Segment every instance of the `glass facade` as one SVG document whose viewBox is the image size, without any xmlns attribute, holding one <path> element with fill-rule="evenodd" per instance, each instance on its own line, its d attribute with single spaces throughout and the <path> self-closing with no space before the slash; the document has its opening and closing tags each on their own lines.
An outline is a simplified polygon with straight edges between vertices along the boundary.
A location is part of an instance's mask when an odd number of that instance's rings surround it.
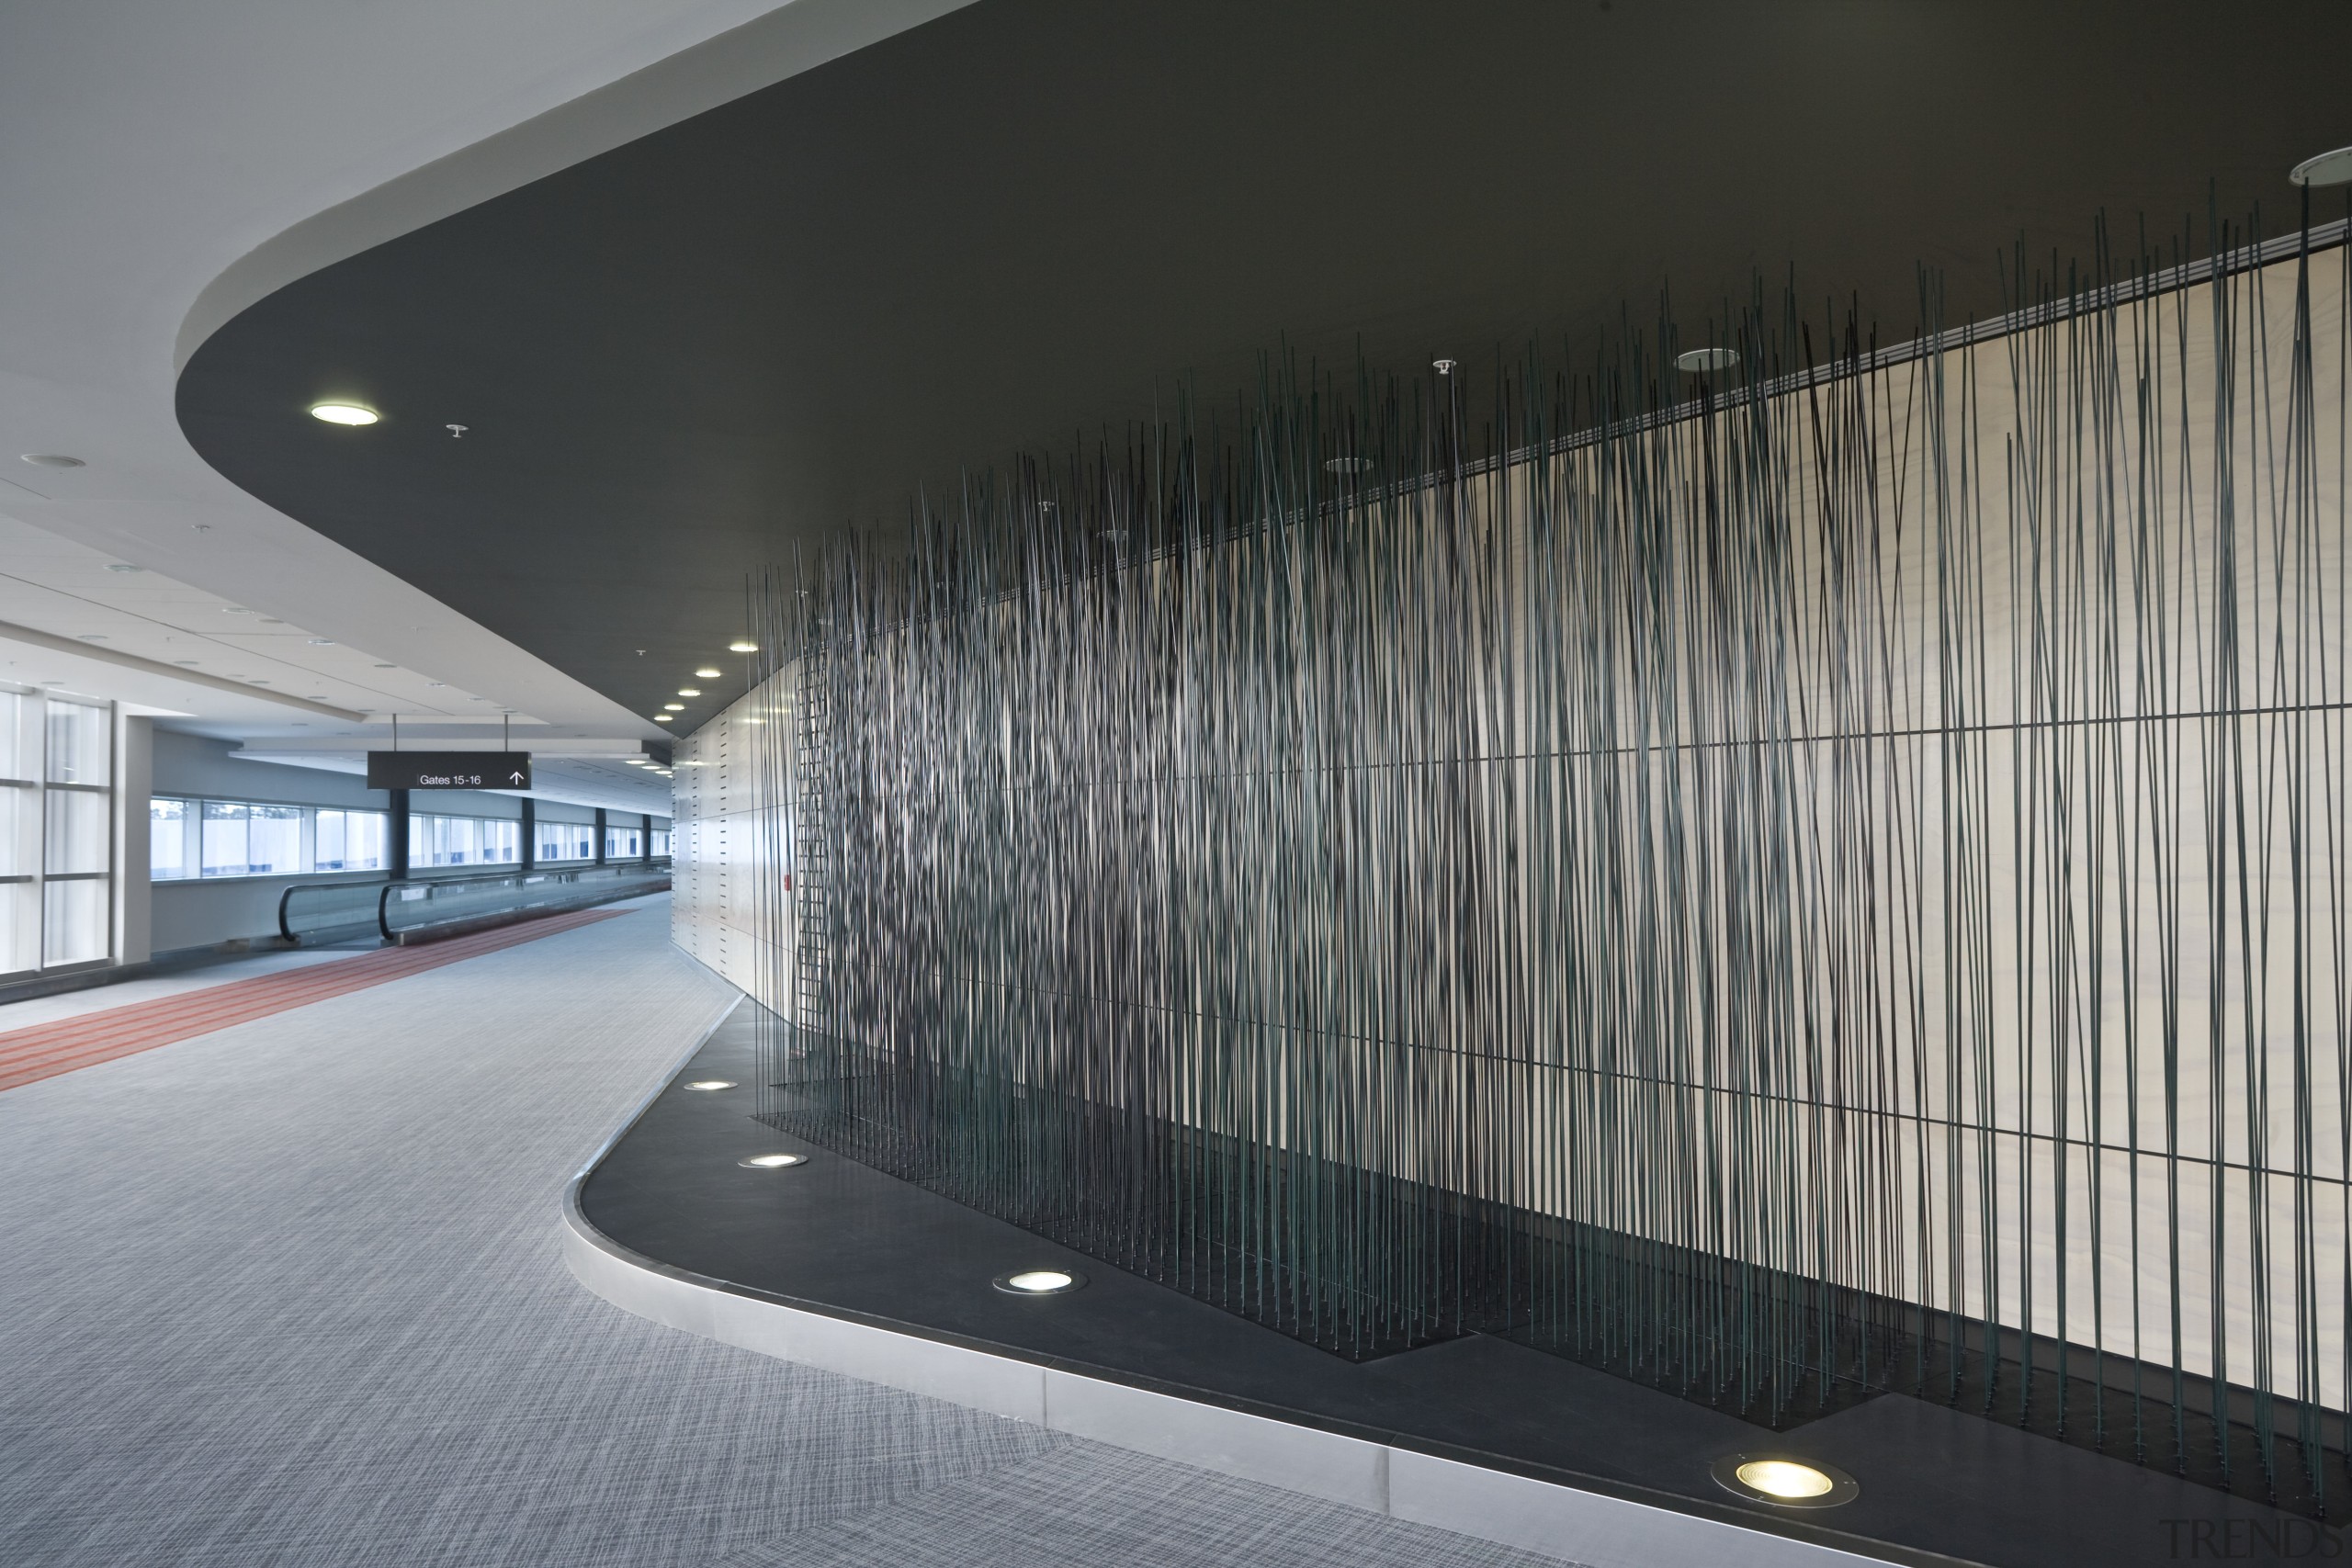
<svg viewBox="0 0 2352 1568">
<path fill-rule="evenodd" d="M 223 877 L 290 875 L 388 869 L 389 818 L 383 812 L 157 795 L 150 801 L 150 876 L 157 882 Z"/>
<path fill-rule="evenodd" d="M 0 689 L 0 976 L 104 961 L 113 954 L 114 874 L 114 712 L 106 705 L 12 687 Z"/>
</svg>

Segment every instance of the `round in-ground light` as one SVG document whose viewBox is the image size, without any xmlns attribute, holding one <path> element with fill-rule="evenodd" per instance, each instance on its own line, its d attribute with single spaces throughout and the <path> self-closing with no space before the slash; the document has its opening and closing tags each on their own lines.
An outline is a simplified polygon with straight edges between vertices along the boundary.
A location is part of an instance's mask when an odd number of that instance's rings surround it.
<svg viewBox="0 0 2352 1568">
<path fill-rule="evenodd" d="M 685 1089 L 693 1091 L 711 1091 L 727 1089 L 738 1087 L 734 1080 L 701 1079 L 687 1082 L 683 1086 Z"/>
<path fill-rule="evenodd" d="M 751 1156 L 739 1160 L 739 1166 L 749 1168 L 766 1169 L 786 1168 L 806 1163 L 807 1156 L 795 1154 L 776 1153 Z"/>
<path fill-rule="evenodd" d="M 2327 152 L 2299 163 L 2290 172 L 2290 180 L 2298 186 L 2328 186 L 2352 183 L 2352 146 Z"/>
<path fill-rule="evenodd" d="M 309 411 L 313 417 L 325 423 L 350 427 L 368 426 L 378 423 L 380 416 L 374 409 L 356 402 L 330 400 L 312 404 Z"/>
<path fill-rule="evenodd" d="M 1713 1479 L 1725 1489 L 1747 1499 L 1782 1507 L 1816 1508 L 1835 1506 L 1852 1502 L 1860 1495 L 1860 1485 L 1851 1475 L 1821 1461 L 1771 1453 L 1736 1453 L 1718 1458 L 1710 1468 Z"/>
<path fill-rule="evenodd" d="M 998 1276 L 991 1281 L 995 1289 L 1007 1293 L 1024 1296 L 1038 1296 L 1066 1293 L 1080 1288 L 1086 1283 L 1086 1277 L 1073 1270 L 1061 1269 L 1034 1269 L 1011 1271 Z"/>
<path fill-rule="evenodd" d="M 1718 346 L 1710 346 L 1688 351 L 1677 355 L 1675 363 L 1677 368 L 1687 373 L 1702 374 L 1736 367 L 1740 362 L 1740 356 L 1736 350 Z"/>
</svg>

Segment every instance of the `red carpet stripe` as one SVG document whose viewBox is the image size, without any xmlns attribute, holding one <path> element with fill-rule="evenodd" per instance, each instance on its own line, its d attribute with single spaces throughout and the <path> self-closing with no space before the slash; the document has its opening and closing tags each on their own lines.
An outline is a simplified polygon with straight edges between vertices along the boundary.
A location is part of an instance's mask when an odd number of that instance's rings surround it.
<svg viewBox="0 0 2352 1568">
<path fill-rule="evenodd" d="M 571 912 L 415 947 L 392 948 L 84 1015 L 0 1034 L 0 1090 L 157 1047 L 618 916 L 629 911 L 606 909 Z"/>
</svg>

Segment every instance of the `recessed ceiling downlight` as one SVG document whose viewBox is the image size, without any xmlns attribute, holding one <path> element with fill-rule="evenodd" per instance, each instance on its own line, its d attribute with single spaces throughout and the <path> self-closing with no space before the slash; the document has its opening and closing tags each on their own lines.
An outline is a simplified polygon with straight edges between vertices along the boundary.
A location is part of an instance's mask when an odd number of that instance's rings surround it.
<svg viewBox="0 0 2352 1568">
<path fill-rule="evenodd" d="M 2325 152 L 2305 160 L 2293 167 L 2289 177 L 2295 185 L 2312 186 L 2329 186 L 2352 183 L 2352 146 Z"/>
<path fill-rule="evenodd" d="M 730 652 L 749 654 L 758 651 L 758 644 L 748 640 L 739 639 L 728 645 Z"/>
<path fill-rule="evenodd" d="M 27 463 L 46 468 L 61 469 L 77 468 L 85 465 L 83 459 L 61 454 L 36 453 L 21 455 L 21 460 Z"/>
<path fill-rule="evenodd" d="M 1052 1269 L 1038 1269 L 1009 1272 L 996 1277 L 992 1282 L 995 1289 L 1011 1294 L 1035 1296 L 1066 1293 L 1082 1287 L 1086 1281 L 1084 1276 L 1073 1270 Z"/>
<path fill-rule="evenodd" d="M 1859 1484 L 1850 1474 L 1818 1461 L 1775 1454 L 1743 1453 L 1723 1456 L 1710 1467 L 1714 1479 L 1726 1489 L 1749 1499 L 1781 1506 L 1812 1508 L 1839 1506 L 1853 1501 L 1860 1494 Z"/>
<path fill-rule="evenodd" d="M 360 403 L 340 400 L 325 400 L 311 405 L 309 411 L 312 417 L 328 423 L 350 427 L 361 427 L 377 423 L 380 417 L 377 411 Z"/>
<path fill-rule="evenodd" d="M 766 1169 L 786 1168 L 806 1163 L 807 1156 L 795 1154 L 778 1153 L 750 1156 L 738 1161 L 739 1166 L 749 1168 Z"/>
<path fill-rule="evenodd" d="M 1678 355 L 1675 361 L 1676 367 L 1685 373 L 1704 374 L 1734 367 L 1740 364 L 1740 356 L 1736 350 L 1718 346 L 1710 346 L 1689 351 Z"/>
<path fill-rule="evenodd" d="M 697 697 L 702 694 L 701 690 L 695 687 L 679 688 L 677 694 L 682 697 Z"/>
<path fill-rule="evenodd" d="M 722 671 L 715 668 L 702 668 L 695 670 L 694 674 L 696 679 L 708 680 L 715 680 L 722 677 Z"/>
<path fill-rule="evenodd" d="M 684 1088 L 692 1091 L 707 1092 L 731 1089 L 738 1086 L 733 1080 L 702 1079 L 690 1081 L 684 1084 Z"/>
</svg>

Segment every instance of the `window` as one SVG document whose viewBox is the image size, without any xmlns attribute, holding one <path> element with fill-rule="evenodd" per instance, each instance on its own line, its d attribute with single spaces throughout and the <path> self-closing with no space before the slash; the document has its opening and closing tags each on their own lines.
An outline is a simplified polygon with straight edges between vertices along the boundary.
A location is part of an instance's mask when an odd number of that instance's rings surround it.
<svg viewBox="0 0 2352 1568">
<path fill-rule="evenodd" d="M 385 813 L 321 808 L 316 814 L 314 870 L 327 872 L 388 869 L 389 861 L 388 818 Z"/>
<path fill-rule="evenodd" d="M 641 827 L 635 825 L 607 824 L 605 854 L 608 860 L 637 860 L 643 854 L 644 835 Z"/>
<path fill-rule="evenodd" d="M 113 953 L 114 857 L 113 709 L 108 705 L 12 687 L 0 689 L 0 975 L 104 961 Z"/>
<path fill-rule="evenodd" d="M 672 829 L 656 829 L 651 831 L 652 849 L 651 852 L 655 858 L 669 858 L 672 854 Z"/>
<path fill-rule="evenodd" d="M 150 802 L 150 876 L 154 881 L 248 876 L 285 876 L 344 871 L 385 870 L 388 864 L 388 817 L 384 812 L 160 796 Z"/>
<path fill-rule="evenodd" d="M 184 799 L 153 797 L 150 804 L 150 880 L 182 880 L 190 874 L 187 849 L 191 804 Z"/>
<path fill-rule="evenodd" d="M 512 819 L 439 816 L 412 816 L 411 820 L 411 867 L 492 865 L 520 863 L 520 823 Z"/>
<path fill-rule="evenodd" d="M 592 824 L 541 820 L 537 824 L 536 834 L 537 844 L 536 858 L 539 863 L 593 860 L 594 856 L 594 833 Z"/>
</svg>

